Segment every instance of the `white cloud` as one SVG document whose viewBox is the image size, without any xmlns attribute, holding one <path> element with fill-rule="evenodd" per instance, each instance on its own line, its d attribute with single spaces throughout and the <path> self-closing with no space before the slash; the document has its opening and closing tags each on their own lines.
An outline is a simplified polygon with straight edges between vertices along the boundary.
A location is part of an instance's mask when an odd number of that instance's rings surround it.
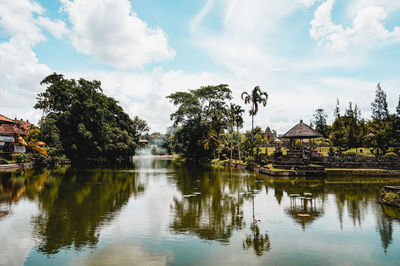
<svg viewBox="0 0 400 266">
<path fill-rule="evenodd" d="M 317 2 L 322 0 L 299 0 L 297 1 L 308 7 L 312 6 Z"/>
<path fill-rule="evenodd" d="M 205 17 L 215 5 L 215 0 L 207 0 L 206 4 L 203 7 L 193 19 L 192 18 L 190 30 L 192 32 L 197 29 L 197 28 L 199 24 Z"/>
<path fill-rule="evenodd" d="M 33 110 L 33 106 L 35 102 L 35 97 L 40 88 L 39 84 L 43 77 L 51 72 L 50 68 L 44 64 L 40 64 L 32 48 L 35 44 L 47 40 L 40 28 L 40 21 L 44 21 L 49 25 L 54 23 L 48 19 L 43 19 L 44 9 L 36 3 L 27 0 L 15 1 L 10 1 L 0 0 L 0 27 L 4 29 L 10 37 L 8 41 L 0 42 L 0 88 L 2 100 L 2 105 L 1 112 L 13 118 L 18 117 L 29 118 L 37 121 L 40 115 L 37 111 Z M 61 25 L 57 27 L 61 30 Z"/>
<path fill-rule="evenodd" d="M 53 21 L 46 17 L 39 17 L 37 20 L 37 24 L 46 29 L 53 35 L 57 38 L 61 38 L 62 36 L 68 32 L 68 31 L 64 22 L 60 20 Z"/>
<path fill-rule="evenodd" d="M 386 14 L 384 8 L 380 6 L 369 6 L 361 8 L 353 19 L 352 26 L 346 28 L 342 25 L 333 23 L 331 15 L 335 0 L 327 0 L 318 7 L 311 22 L 310 37 L 317 41 L 319 46 L 325 46 L 336 51 L 344 51 L 353 45 L 361 45 L 365 47 L 371 46 L 381 41 L 400 41 L 400 27 L 395 27 L 392 32 L 385 28 L 383 23 L 386 17 Z"/>
<path fill-rule="evenodd" d="M 350 18 L 354 18 L 357 15 L 358 11 L 366 7 L 375 6 L 383 7 L 387 14 L 391 14 L 399 10 L 400 8 L 400 1 L 394 0 L 351 0 L 353 1 L 348 1 L 346 9 L 347 16 Z"/>
<path fill-rule="evenodd" d="M 72 30 L 71 37 L 72 43 L 78 52 L 92 56 L 97 59 L 112 65 L 118 68 L 139 68 L 146 64 L 156 61 L 167 60 L 172 59 L 176 53 L 168 45 L 166 34 L 159 28 L 151 28 L 132 11 L 131 5 L 128 0 L 99 0 L 94 4 L 92 0 L 76 0 L 74 1 L 62 0 L 63 6 L 63 10 L 68 13 L 69 19 L 72 25 Z"/>
</svg>

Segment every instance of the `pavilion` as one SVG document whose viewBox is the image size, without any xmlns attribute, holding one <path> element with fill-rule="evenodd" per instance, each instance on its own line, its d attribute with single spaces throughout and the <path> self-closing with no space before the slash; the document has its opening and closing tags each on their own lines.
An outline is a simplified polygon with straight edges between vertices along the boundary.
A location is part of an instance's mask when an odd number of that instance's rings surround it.
<svg viewBox="0 0 400 266">
<path fill-rule="evenodd" d="M 295 146 L 295 145 L 294 141 L 298 139 L 301 140 L 302 144 L 304 139 L 308 139 L 311 147 L 311 140 L 315 138 L 319 138 L 324 136 L 318 132 L 308 125 L 302 122 L 304 121 L 300 119 L 300 123 L 299 123 L 293 127 L 281 137 L 284 138 L 290 139 L 290 149 L 293 150 Z"/>
</svg>

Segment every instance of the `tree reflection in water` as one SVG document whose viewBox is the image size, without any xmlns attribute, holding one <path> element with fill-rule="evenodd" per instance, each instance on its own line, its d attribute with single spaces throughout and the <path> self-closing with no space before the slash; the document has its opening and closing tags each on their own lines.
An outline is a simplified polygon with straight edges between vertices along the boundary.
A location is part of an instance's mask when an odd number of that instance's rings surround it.
<svg viewBox="0 0 400 266">
<path fill-rule="evenodd" d="M 263 252 L 267 252 L 271 249 L 271 245 L 269 237 L 267 233 L 263 234 L 260 233 L 260 230 L 258 224 L 260 222 L 255 216 L 254 197 L 252 197 L 252 222 L 250 226 L 250 229 L 252 233 L 251 235 L 247 234 L 245 240 L 243 240 L 243 249 L 247 251 L 252 246 L 257 256 L 261 256 L 265 253 Z"/>
<path fill-rule="evenodd" d="M 263 255 L 271 249 L 271 238 L 262 227 L 256 212 L 258 199 L 263 198 L 259 191 L 274 190 L 266 198 L 274 202 L 264 202 L 263 208 L 267 205 L 276 205 L 304 231 L 327 212 L 337 212 L 339 230 L 343 230 L 343 225 L 363 228 L 365 217 L 371 217 L 371 209 L 376 221 L 376 231 L 380 236 L 382 249 L 385 253 L 393 243 L 394 225 L 400 221 L 400 212 L 387 207 L 381 208 L 377 202 L 377 193 L 383 185 L 399 184 L 399 180 L 359 179 L 352 180 L 328 179 L 324 180 L 318 179 L 293 178 L 289 179 L 267 177 L 234 170 L 202 168 L 189 165 L 179 165 L 174 162 L 156 160 L 152 161 L 139 161 L 135 163 L 135 169 L 130 168 L 126 171 L 96 170 L 77 170 L 63 168 L 34 175 L 30 172 L 19 173 L 0 173 L 0 204 L 4 208 L 3 217 L 7 216 L 12 205 L 25 196 L 39 204 L 39 214 L 31 219 L 34 226 L 33 236 L 37 241 L 39 250 L 46 254 L 53 254 L 64 248 L 72 247 L 80 249 L 86 246 L 93 247 L 98 243 L 100 229 L 114 218 L 132 195 L 137 196 L 144 192 L 145 186 L 139 181 L 144 180 L 150 187 L 149 178 L 160 172 L 159 176 L 167 179 L 168 189 L 180 192 L 174 199 L 170 207 L 171 220 L 169 224 L 170 233 L 186 233 L 197 236 L 202 239 L 228 243 L 235 231 L 247 231 L 247 235 L 239 243 L 245 251 L 253 249 L 258 256 Z M 314 201 L 311 205 L 308 201 L 294 205 L 289 203 L 289 194 L 299 194 L 303 196 L 305 192 L 311 193 Z M 246 213 L 252 206 L 252 217 Z M 301 216 L 297 214 L 308 214 L 311 216 Z"/>
<path fill-rule="evenodd" d="M 178 233 L 183 233 L 188 232 L 196 235 L 203 239 L 210 240 L 216 240 L 223 243 L 228 242 L 233 230 L 241 230 L 245 224 L 243 220 L 243 211 L 240 209 L 244 201 L 243 197 L 240 197 L 240 193 L 245 191 L 245 178 L 238 176 L 232 177 L 232 171 L 228 171 L 215 169 L 203 169 L 188 167 L 184 168 L 177 168 L 175 177 L 178 190 L 182 193 L 182 197 L 175 197 L 171 208 L 173 212 L 173 219 L 170 225 L 170 229 Z"/>
<path fill-rule="evenodd" d="M 100 170 L 88 171 L 79 171 L 71 170 L 61 177 L 48 174 L 45 184 L 46 188 L 38 193 L 37 198 L 39 203 L 40 213 L 32 219 L 34 226 L 34 235 L 38 242 L 38 249 L 47 254 L 56 254 L 61 248 L 74 246 L 76 250 L 87 245 L 94 248 L 99 238 L 99 230 L 101 226 L 112 220 L 118 210 L 127 203 L 131 195 L 136 195 L 144 191 L 144 186 L 138 183 L 134 173 L 130 173 Z"/>
<path fill-rule="evenodd" d="M 245 228 L 246 224 L 244 220 L 242 207 L 244 202 L 252 199 L 253 213 L 253 220 L 250 224 L 251 235 L 247 235 L 245 240 L 243 240 L 243 248 L 246 250 L 253 247 L 257 255 L 261 255 L 266 251 L 270 251 L 270 243 L 268 235 L 261 233 L 254 214 L 254 198 L 255 194 L 262 189 L 262 184 L 256 181 L 253 177 L 246 173 L 231 170 L 211 169 L 188 167 L 188 168 L 177 168 L 176 184 L 183 197 L 176 197 L 171 208 L 173 212 L 173 219 L 170 225 L 171 230 L 178 233 L 189 233 L 207 240 L 215 240 L 223 243 L 227 243 L 232 235 L 233 230 L 241 230 Z"/>
</svg>

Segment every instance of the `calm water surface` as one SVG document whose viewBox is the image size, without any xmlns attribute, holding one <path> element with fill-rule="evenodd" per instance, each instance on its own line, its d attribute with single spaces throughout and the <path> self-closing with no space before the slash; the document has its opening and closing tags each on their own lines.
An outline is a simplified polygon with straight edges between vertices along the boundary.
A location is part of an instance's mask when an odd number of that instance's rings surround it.
<svg viewBox="0 0 400 266">
<path fill-rule="evenodd" d="M 400 213 L 390 208 L 382 208 L 377 202 L 377 194 L 383 185 L 400 183 L 392 179 L 329 179 L 325 180 L 309 179 L 291 179 L 273 178 L 229 169 L 206 169 L 188 165 L 181 165 L 169 160 L 136 160 L 134 167 L 123 169 L 59 169 L 38 174 L 27 172 L 23 174 L 0 172 L 0 265 L 149 265 L 316 265 L 400 265 Z M 301 197 L 289 197 L 297 193 Z"/>
</svg>

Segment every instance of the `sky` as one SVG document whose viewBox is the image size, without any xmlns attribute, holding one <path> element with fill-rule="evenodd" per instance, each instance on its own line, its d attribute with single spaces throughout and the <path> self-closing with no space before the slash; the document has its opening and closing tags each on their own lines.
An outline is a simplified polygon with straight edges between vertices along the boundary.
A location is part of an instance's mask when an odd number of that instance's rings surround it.
<svg viewBox="0 0 400 266">
<path fill-rule="evenodd" d="M 185 91 L 209 85 L 228 84 L 233 92 L 233 102 L 246 107 L 244 130 L 252 127 L 248 109 L 240 98 L 241 93 L 258 86 L 269 95 L 267 106 L 259 110 L 254 122 L 264 129 L 268 126 L 282 134 L 301 119 L 310 122 L 315 109 L 324 108 L 329 116 L 327 121 L 332 121 L 334 108 L 338 97 L 342 113 L 350 101 L 359 106 L 364 117 L 370 117 L 370 105 L 374 98 L 376 86 L 379 81 L 388 98 L 389 110 L 393 113 L 399 100 L 400 86 L 400 0 L 394 0 L 219 0 L 130 0 L 0 0 L 0 113 L 11 118 L 22 118 L 37 123 L 43 113 L 33 108 L 37 94 L 46 90 L 39 82 L 53 72 L 61 73 L 67 78 L 99 80 L 106 95 L 117 99 L 126 112 L 132 117 L 136 115 L 147 121 L 152 131 L 165 132 L 166 128 L 172 125 L 169 116 L 176 108 L 164 97 L 176 91 Z"/>
</svg>

